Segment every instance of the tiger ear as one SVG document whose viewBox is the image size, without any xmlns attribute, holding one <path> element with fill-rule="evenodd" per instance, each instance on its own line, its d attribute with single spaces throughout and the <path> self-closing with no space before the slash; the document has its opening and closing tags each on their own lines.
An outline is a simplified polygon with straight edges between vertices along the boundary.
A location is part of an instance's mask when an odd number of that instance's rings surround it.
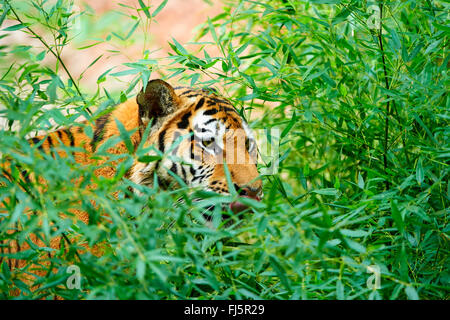
<svg viewBox="0 0 450 320">
<path fill-rule="evenodd" d="M 139 116 L 142 123 L 147 124 L 151 118 L 155 118 L 169 115 L 175 111 L 179 101 L 179 99 L 171 85 L 164 81 L 159 79 L 148 81 L 145 91 L 144 87 L 137 96 L 136 100 L 139 107 Z"/>
</svg>

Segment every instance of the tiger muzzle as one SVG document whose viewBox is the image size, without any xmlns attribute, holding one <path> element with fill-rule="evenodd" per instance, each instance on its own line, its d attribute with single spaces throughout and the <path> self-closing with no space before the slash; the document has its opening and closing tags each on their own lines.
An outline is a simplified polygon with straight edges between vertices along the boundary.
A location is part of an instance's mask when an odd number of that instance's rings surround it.
<svg viewBox="0 0 450 320">
<path fill-rule="evenodd" d="M 256 189 L 245 187 L 247 188 L 242 188 L 240 192 L 239 193 L 241 198 L 248 198 L 259 201 L 261 200 L 259 196 L 261 192 L 261 188 L 254 188 Z M 230 208 L 233 213 L 237 214 L 249 208 L 249 206 L 237 200 L 231 203 L 230 204 Z"/>
</svg>

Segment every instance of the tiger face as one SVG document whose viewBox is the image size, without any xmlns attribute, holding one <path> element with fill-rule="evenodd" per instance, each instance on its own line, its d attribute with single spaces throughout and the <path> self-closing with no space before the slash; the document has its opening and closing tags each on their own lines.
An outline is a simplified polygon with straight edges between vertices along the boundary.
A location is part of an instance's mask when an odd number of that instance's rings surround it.
<svg viewBox="0 0 450 320">
<path fill-rule="evenodd" d="M 138 95 L 136 99 L 139 111 L 139 117 L 143 128 L 150 124 L 150 131 L 146 145 L 154 145 L 164 157 L 160 160 L 149 163 L 137 162 L 132 168 L 130 177 L 133 182 L 143 185 L 152 185 L 154 180 L 154 173 L 157 174 L 159 186 L 166 187 L 177 184 L 177 177 L 190 187 L 200 187 L 205 190 L 212 191 L 222 194 L 229 194 L 229 187 L 227 181 L 227 169 L 235 190 L 242 196 L 260 200 L 262 184 L 256 167 L 257 150 L 255 140 L 248 126 L 229 101 L 208 90 L 203 89 L 197 90 L 185 87 L 172 88 L 169 84 L 161 80 L 152 80 L 147 85 Z M 234 211 L 241 211 L 247 207 L 239 203 L 233 203 L 231 207 Z"/>
<path fill-rule="evenodd" d="M 56 156 L 65 157 L 67 152 L 58 147 L 62 144 L 72 147 L 71 154 L 77 163 L 84 165 L 95 164 L 94 175 L 109 178 L 116 176 L 116 162 L 109 162 L 105 165 L 103 156 L 93 156 L 103 144 L 111 138 L 120 136 L 119 124 L 130 133 L 130 141 L 135 150 L 142 144 L 149 149 L 154 148 L 159 160 L 147 163 L 135 161 L 125 176 L 136 184 L 152 186 L 156 176 L 161 188 L 168 188 L 178 183 L 180 178 L 187 186 L 196 187 L 222 194 L 229 194 L 228 180 L 241 196 L 259 200 L 262 184 L 256 167 L 256 145 L 252 134 L 248 126 L 228 101 L 206 90 L 197 90 L 190 88 L 173 88 L 167 83 L 161 80 L 151 80 L 135 99 L 129 100 L 114 107 L 110 112 L 98 117 L 95 121 L 91 120 L 32 138 L 28 140 L 37 150 Z M 131 146 L 123 141 L 107 149 L 110 154 L 121 154 L 130 152 Z M 10 253 L 29 249 L 28 241 L 21 246 L 18 241 L 12 241 L 6 244 Z M 71 210 L 79 219 L 89 226 L 90 222 L 89 213 L 78 209 Z M 49 274 L 47 268 L 39 269 L 48 262 L 44 262 L 38 266 L 29 268 L 33 273 L 42 277 Z M 230 204 L 231 211 L 238 213 L 248 208 L 238 200 Z M 23 268 L 28 264 L 25 260 L 11 259 L 8 262 L 10 267 Z M 51 239 L 50 247 L 57 252 L 63 239 L 59 236 Z M 40 185 L 45 185 L 45 180 L 22 171 L 23 178 L 29 180 L 38 179 Z M 40 238 L 30 233 L 30 240 L 40 247 L 48 246 Z M 7 177 L 11 177 L 8 162 L 0 169 Z M 102 250 L 98 248 L 92 248 L 92 253 L 100 257 Z M 95 207 L 95 200 L 90 201 Z"/>
</svg>

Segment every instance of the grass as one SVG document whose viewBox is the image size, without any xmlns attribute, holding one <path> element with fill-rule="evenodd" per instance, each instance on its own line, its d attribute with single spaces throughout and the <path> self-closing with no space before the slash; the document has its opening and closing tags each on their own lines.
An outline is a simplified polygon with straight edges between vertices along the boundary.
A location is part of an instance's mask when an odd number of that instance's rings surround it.
<svg viewBox="0 0 450 320">
<path fill-rule="evenodd" d="M 95 93 L 83 87 L 83 79 L 61 78 L 60 63 L 45 66 L 39 62 L 52 51 L 8 44 L 0 50 L 4 62 L 0 82 L 1 116 L 8 121 L 0 133 L 1 162 L 9 161 L 13 170 L 12 181 L 0 177 L 0 200 L 6 207 L 0 214 L 0 244 L 16 239 L 25 242 L 33 232 L 46 240 L 64 233 L 71 244 L 49 258 L 47 248 L 32 248 L 17 255 L 29 262 L 29 266 L 10 272 L 4 261 L 0 275 L 0 296 L 8 300 L 10 289 L 21 288 L 21 298 L 51 298 L 56 295 L 71 299 L 446 299 L 449 295 L 449 186 L 448 63 L 448 4 L 440 1 L 399 1 L 366 3 L 357 1 L 270 1 L 224 1 L 222 13 L 199 26 L 199 49 L 193 52 L 185 45 L 171 39 L 172 55 L 166 59 L 153 59 L 150 52 L 143 50 L 143 59 L 127 65 L 125 71 L 100 75 Z M 81 116 L 94 120 L 108 108 L 133 96 L 133 90 L 159 72 L 170 82 L 200 87 L 215 87 L 232 102 L 254 129 L 279 129 L 280 137 L 278 172 L 264 176 L 264 196 L 262 203 L 243 218 L 233 217 L 237 223 L 228 226 L 215 219 L 215 230 L 205 226 L 200 207 L 192 202 L 191 189 L 168 190 L 140 187 L 142 195 L 129 195 L 130 182 L 122 176 L 136 155 L 124 155 L 114 179 L 97 179 L 93 174 L 94 167 L 80 167 L 71 156 L 62 159 L 43 154 L 27 144 L 26 137 L 37 131 L 70 125 Z M 14 2 L 2 1 L 0 24 L 7 18 L 15 21 L 14 27 L 3 28 L 7 33 L 40 30 L 48 46 L 61 61 L 62 49 L 74 40 L 87 47 L 98 31 L 109 33 L 116 46 L 126 48 L 127 42 L 145 40 L 146 26 L 164 12 L 164 4 L 151 8 L 140 2 L 134 15 L 120 17 L 132 29 L 119 38 L 106 18 L 89 33 L 73 39 L 68 30 L 68 1 L 38 9 Z M 42 287 L 34 292 L 21 279 L 33 262 L 50 260 L 53 272 L 36 280 Z M 80 266 L 81 290 L 66 288 L 68 265 Z M 25 169 L 49 181 L 46 192 L 17 174 Z M 69 208 L 89 211 L 93 222 L 88 225 L 67 218 Z M 107 242 L 106 252 L 100 259 L 80 249 L 82 244 L 96 245 Z M 133 75 L 120 92 L 108 92 L 108 84 Z M 369 278 L 379 271 L 380 287 L 375 288 Z M 88 26 L 95 17 L 87 13 L 79 19 Z M 45 106 L 72 106 L 72 114 L 66 115 L 63 109 Z M 98 186 L 95 192 L 84 187 L 94 181 Z M 70 184 L 71 179 L 83 177 L 81 185 Z M 219 56 L 208 55 L 210 48 L 218 48 Z M 40 213 L 35 216 L 26 215 L 25 208 Z M 223 200 L 213 197 L 209 201 L 217 203 Z M 3 251 L 0 257 L 12 257 Z"/>
</svg>

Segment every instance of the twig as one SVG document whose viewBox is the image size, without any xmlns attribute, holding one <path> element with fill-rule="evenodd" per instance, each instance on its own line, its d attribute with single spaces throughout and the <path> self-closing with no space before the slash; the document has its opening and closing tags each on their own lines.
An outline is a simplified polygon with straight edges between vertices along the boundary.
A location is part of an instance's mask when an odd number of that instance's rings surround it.
<svg viewBox="0 0 450 320">
<path fill-rule="evenodd" d="M 65 64 L 60 55 L 56 53 L 55 52 L 42 38 L 41 36 L 40 36 L 27 25 L 23 22 L 9 2 L 9 0 L 5 0 L 9 8 L 15 17 L 17 21 L 24 25 L 27 30 L 46 47 L 51 54 L 57 59 L 69 77 L 79 95 L 84 103 L 86 104 L 86 101 L 83 96 L 79 88 L 68 69 Z M 91 112 L 88 107 L 86 109 L 90 115 L 92 113 Z"/>
<path fill-rule="evenodd" d="M 381 54 L 383 67 L 385 84 L 385 88 L 388 90 L 390 89 L 386 65 L 385 56 L 383 47 L 382 34 L 383 2 L 381 1 L 379 2 L 380 14 L 380 23 L 378 33 L 378 38 Z M 383 157 L 384 171 L 386 175 L 388 166 L 387 161 L 388 143 L 389 125 L 390 103 L 389 96 L 388 98 L 386 108 L 385 124 L 384 141 L 384 152 Z M 388 190 L 390 186 L 389 180 L 385 181 L 386 190 Z"/>
</svg>

